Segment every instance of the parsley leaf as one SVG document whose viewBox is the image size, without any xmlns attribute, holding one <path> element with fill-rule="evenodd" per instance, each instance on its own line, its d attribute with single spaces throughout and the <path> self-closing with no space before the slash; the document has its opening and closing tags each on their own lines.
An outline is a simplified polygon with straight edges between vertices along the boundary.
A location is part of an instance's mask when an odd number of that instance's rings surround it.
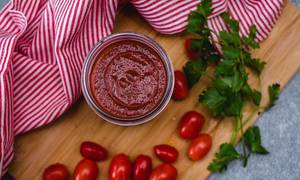
<svg viewBox="0 0 300 180">
<path fill-rule="evenodd" d="M 201 2 L 201 6 L 198 6 L 196 10 L 196 12 L 197 12 L 203 16 L 208 17 L 212 12 L 212 0 L 202 0 Z"/>
<path fill-rule="evenodd" d="M 241 157 L 241 156 L 236 150 L 232 144 L 225 143 L 220 146 L 220 149 L 218 153 L 216 153 L 215 159 L 209 164 L 208 169 L 209 171 L 214 172 L 221 172 L 224 170 L 226 170 L 228 164 L 232 161 L 236 159 L 242 158 Z"/>
<path fill-rule="evenodd" d="M 251 89 L 251 87 L 247 84 L 246 83 L 242 89 L 242 92 L 245 96 L 251 100 L 252 100 L 255 105 L 259 106 L 261 101 L 262 96 L 261 92 L 257 91 L 259 90 Z"/>
<path fill-rule="evenodd" d="M 217 63 L 220 61 L 221 57 L 218 53 L 217 55 L 217 52 L 214 52 L 209 55 L 211 56 L 207 58 L 207 60 L 208 62 L 216 64 Z"/>
<path fill-rule="evenodd" d="M 203 0 L 196 10 L 191 12 L 188 18 L 188 22 L 187 29 L 189 32 L 195 33 L 203 37 L 204 37 L 208 38 L 210 34 L 210 30 L 207 28 L 204 27 L 207 26 L 207 20 L 208 16 L 212 13 L 212 9 L 211 4 L 212 4 L 211 0 Z"/>
<path fill-rule="evenodd" d="M 238 32 L 232 32 L 222 31 L 219 33 L 220 41 L 221 45 L 224 46 L 240 47 L 241 45 L 241 39 Z"/>
<path fill-rule="evenodd" d="M 187 79 L 188 85 L 190 89 L 194 84 L 198 82 L 201 77 L 205 72 L 207 68 L 207 63 L 205 61 L 201 60 L 191 60 L 193 61 L 188 61 L 185 65 L 183 69 L 186 77 Z"/>
<path fill-rule="evenodd" d="M 278 100 L 280 91 L 280 84 L 276 84 L 278 83 L 274 84 L 273 84 L 268 87 L 269 99 L 269 103 L 267 107 L 267 109 L 268 109 L 275 105 L 275 102 Z"/>
<path fill-rule="evenodd" d="M 226 13 L 222 13 L 222 15 L 221 15 L 226 24 L 229 25 L 229 26 L 231 30 L 231 31 L 235 32 L 239 32 L 239 22 L 235 20 L 230 18 L 230 16 L 228 12 L 224 12 Z"/>
<path fill-rule="evenodd" d="M 261 137 L 259 127 L 255 126 L 250 128 L 245 132 L 244 136 L 244 140 L 247 147 L 250 151 L 252 153 L 264 154 L 268 154 L 268 152 L 261 144 Z"/>
<path fill-rule="evenodd" d="M 242 39 L 244 43 L 254 49 L 256 49 L 260 47 L 258 43 L 255 40 L 256 36 L 256 32 L 257 30 L 255 25 L 252 25 L 250 28 L 250 32 L 248 36 L 249 37 L 243 37 Z"/>
<path fill-rule="evenodd" d="M 236 70 L 233 72 L 232 83 L 232 91 L 235 92 L 239 92 L 244 84 L 245 84 L 246 80 L 247 80 L 245 76 L 245 72 L 240 69 L 241 70 Z"/>
<path fill-rule="evenodd" d="M 210 88 L 205 91 L 200 95 L 199 100 L 205 106 L 212 112 L 214 116 L 219 116 L 223 114 L 221 113 L 225 111 L 224 110 L 225 103 L 227 99 L 217 91 L 218 90 L 214 88 Z"/>
<path fill-rule="evenodd" d="M 224 58 L 229 59 L 235 59 L 240 57 L 242 52 L 241 50 L 233 47 L 227 46 L 223 46 L 222 51 L 223 49 L 223 54 Z"/>
<path fill-rule="evenodd" d="M 221 31 L 219 34 L 220 38 L 220 42 L 222 46 L 228 46 L 239 47 L 241 44 L 241 39 L 238 32 L 233 32 Z"/>
<path fill-rule="evenodd" d="M 227 93 L 231 92 L 231 88 L 232 84 L 231 80 L 229 78 L 225 78 L 221 77 L 220 78 L 216 78 L 213 82 L 213 87 L 215 87 L 219 92 L 223 94 L 227 94 Z"/>
<path fill-rule="evenodd" d="M 236 92 L 240 91 L 245 82 L 245 78 L 244 80 L 241 72 L 237 71 L 233 71 L 233 75 L 221 77 L 216 79 L 213 84 L 217 89 L 224 92 L 228 92 L 229 89 L 230 91 L 231 92 Z"/>
<path fill-rule="evenodd" d="M 195 12 L 193 12 L 189 15 L 188 20 L 187 30 L 192 33 L 201 33 L 201 27 L 203 27 L 206 20 L 206 18 Z"/>
<path fill-rule="evenodd" d="M 257 29 L 255 25 L 252 25 L 250 28 L 250 32 L 248 37 L 252 40 L 253 40 L 257 37 L 256 36 Z"/>
<path fill-rule="evenodd" d="M 221 61 L 216 68 L 215 72 L 215 76 L 219 77 L 220 76 L 227 75 L 231 74 L 234 67 L 236 63 L 234 61 L 225 59 L 222 59 Z"/>
<path fill-rule="evenodd" d="M 201 38 L 202 39 L 193 39 L 191 44 L 191 48 L 194 50 L 197 50 L 198 52 L 201 56 L 201 60 L 203 60 L 207 62 L 211 62 L 215 63 L 215 62 L 219 61 L 220 57 L 217 53 L 216 55 L 214 48 L 209 39 L 205 39 Z"/>
<path fill-rule="evenodd" d="M 224 109 L 225 111 L 226 116 L 240 116 L 244 105 L 244 101 L 240 93 L 236 93 L 230 94 L 228 92 L 227 97 L 227 103 Z"/>
<path fill-rule="evenodd" d="M 266 63 L 262 61 L 259 59 L 254 59 L 249 56 L 251 55 L 246 55 L 244 59 L 244 61 L 245 65 L 255 72 L 258 75 L 260 75 L 262 71 L 263 70 Z"/>
<path fill-rule="evenodd" d="M 252 93 L 251 98 L 254 104 L 258 106 L 259 106 L 261 101 L 262 95 L 260 91 L 254 89 L 253 91 L 252 89 Z"/>
</svg>

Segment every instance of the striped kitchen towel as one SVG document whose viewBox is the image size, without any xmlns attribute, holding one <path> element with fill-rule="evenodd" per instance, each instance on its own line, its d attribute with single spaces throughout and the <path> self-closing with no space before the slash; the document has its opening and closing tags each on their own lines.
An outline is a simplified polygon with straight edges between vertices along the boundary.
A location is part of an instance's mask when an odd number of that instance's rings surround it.
<svg viewBox="0 0 300 180">
<path fill-rule="evenodd" d="M 6 170 L 13 157 L 13 144 L 15 136 L 35 128 L 43 126 L 53 121 L 63 114 L 81 95 L 80 80 L 80 75 L 83 62 L 87 54 L 98 41 L 112 33 L 119 0 L 12 0 L 0 13 L 0 144 L 0 178 Z M 213 0 L 214 13 L 209 20 L 209 27 L 217 32 L 226 28 L 219 15 L 225 11 L 229 11 L 230 15 L 241 22 L 240 34 L 247 35 L 250 25 L 254 24 L 258 27 L 257 40 L 260 41 L 266 38 L 275 24 L 283 6 L 283 0 Z M 195 9 L 200 0 L 131 0 L 130 2 L 156 31 L 166 34 L 178 33 L 184 30 L 187 23 L 187 17 L 190 11 Z"/>
</svg>

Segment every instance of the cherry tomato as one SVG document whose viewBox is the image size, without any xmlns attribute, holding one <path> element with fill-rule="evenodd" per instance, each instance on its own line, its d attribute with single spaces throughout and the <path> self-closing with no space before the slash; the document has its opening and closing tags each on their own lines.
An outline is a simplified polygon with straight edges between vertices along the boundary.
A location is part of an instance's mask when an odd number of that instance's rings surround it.
<svg viewBox="0 0 300 180">
<path fill-rule="evenodd" d="M 188 86 L 186 78 L 182 71 L 177 70 L 177 71 L 174 72 L 175 80 L 174 84 L 174 88 L 173 92 L 172 97 L 174 100 L 182 100 L 188 96 Z"/>
<path fill-rule="evenodd" d="M 73 175 L 73 180 L 96 180 L 98 175 L 98 168 L 97 164 L 93 161 L 88 159 L 82 159 L 77 165 L 75 168 Z"/>
<path fill-rule="evenodd" d="M 160 165 L 153 170 L 150 176 L 149 180 L 176 180 L 177 176 L 177 169 L 170 164 L 169 164 L 164 163 Z"/>
<path fill-rule="evenodd" d="M 154 146 L 154 152 L 158 157 L 158 158 L 164 162 L 168 163 L 172 163 L 176 161 L 178 157 L 178 153 L 179 154 L 177 150 L 173 147 L 169 145 L 163 144 L 159 145 Z"/>
<path fill-rule="evenodd" d="M 69 174 L 68 170 L 67 169 L 64 165 L 57 163 L 52 165 L 51 165 L 45 169 L 44 173 L 43 174 L 43 180 L 68 180 L 70 175 Z"/>
<path fill-rule="evenodd" d="M 184 43 L 185 47 L 185 50 L 186 54 L 189 59 L 193 60 L 197 59 L 200 55 L 198 51 L 192 48 L 192 45 L 193 39 L 190 38 L 185 40 L 185 45 Z"/>
<path fill-rule="evenodd" d="M 91 142 L 86 141 L 81 144 L 80 151 L 81 155 L 86 158 L 95 161 L 99 161 L 106 160 L 108 156 L 108 154 L 107 150 L 98 144 Z"/>
<path fill-rule="evenodd" d="M 178 130 L 181 137 L 185 139 L 193 139 L 197 137 L 204 124 L 205 120 L 203 116 L 199 113 L 195 111 L 189 111 L 183 115 L 179 124 Z"/>
<path fill-rule="evenodd" d="M 139 155 L 136 159 L 134 163 L 133 172 L 133 180 L 148 180 L 152 170 L 152 161 L 150 157 L 145 155 Z"/>
<path fill-rule="evenodd" d="M 128 156 L 124 154 L 119 154 L 115 156 L 111 161 L 109 169 L 109 179 L 112 180 L 130 180 L 131 174 L 131 163 Z"/>
<path fill-rule="evenodd" d="M 195 160 L 199 160 L 205 157 L 211 148 L 212 144 L 212 139 L 210 135 L 208 134 L 200 134 L 198 137 L 193 140 L 189 146 L 188 151 L 188 157 L 192 160 L 197 161 Z"/>
</svg>

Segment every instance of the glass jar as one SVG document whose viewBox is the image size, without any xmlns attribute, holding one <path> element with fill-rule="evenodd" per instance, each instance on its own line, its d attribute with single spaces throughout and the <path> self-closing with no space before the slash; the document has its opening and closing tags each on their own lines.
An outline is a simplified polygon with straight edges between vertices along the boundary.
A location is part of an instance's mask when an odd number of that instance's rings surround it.
<svg viewBox="0 0 300 180">
<path fill-rule="evenodd" d="M 130 126 L 137 125 L 148 122 L 156 117 L 160 113 L 164 110 L 170 99 L 173 91 L 174 83 L 174 77 L 172 64 L 167 54 L 161 46 L 156 42 L 152 39 L 144 35 L 129 32 L 127 33 L 119 33 L 111 35 L 105 38 L 94 47 L 88 55 L 84 63 L 82 73 L 82 79 L 81 77 L 82 84 L 82 88 L 83 94 L 88 104 L 96 113 L 99 116 L 106 121 L 114 124 L 126 126 Z M 91 85 L 92 71 L 93 67 L 96 62 L 101 61 L 98 57 L 103 53 L 106 48 L 111 45 L 118 42 L 137 42 L 146 46 L 155 52 L 159 57 L 164 66 L 166 77 L 166 84 L 164 92 L 159 101 L 152 109 L 145 113 L 139 116 L 135 117 L 121 117 L 105 110 L 97 100 L 95 96 L 92 91 Z"/>
</svg>

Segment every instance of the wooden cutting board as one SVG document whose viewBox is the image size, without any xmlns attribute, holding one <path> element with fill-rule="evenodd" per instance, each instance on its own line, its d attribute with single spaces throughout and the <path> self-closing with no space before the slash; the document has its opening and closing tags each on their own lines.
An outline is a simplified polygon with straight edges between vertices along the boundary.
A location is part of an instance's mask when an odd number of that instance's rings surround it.
<svg viewBox="0 0 300 180">
<path fill-rule="evenodd" d="M 8 171 L 13 174 L 18 180 L 29 180 L 41 179 L 43 170 L 50 164 L 58 162 L 66 164 L 71 173 L 77 162 L 82 158 L 79 153 L 80 143 L 86 140 L 98 142 L 109 150 L 111 158 L 114 154 L 122 152 L 127 154 L 133 159 L 140 153 L 151 155 L 154 161 L 156 167 L 160 162 L 153 156 L 152 147 L 157 144 L 166 143 L 175 146 L 180 152 L 180 156 L 175 165 L 179 171 L 179 179 L 189 180 L 204 179 L 210 175 L 206 168 L 212 159 L 220 144 L 229 140 L 232 130 L 232 123 L 230 119 L 226 119 L 221 122 L 210 117 L 203 107 L 197 103 L 198 96 L 210 80 L 203 78 L 191 91 L 189 98 L 181 102 L 177 102 L 171 101 L 167 107 L 156 119 L 149 123 L 134 127 L 122 127 L 110 124 L 102 120 L 91 110 L 82 98 L 62 117 L 55 122 L 48 126 L 25 134 L 16 138 L 15 147 L 15 157 Z M 268 63 L 262 75 L 262 87 L 264 97 L 267 97 L 267 86 L 273 82 L 277 82 L 284 86 L 300 68 L 300 10 L 291 4 L 287 4 L 276 26 L 268 39 L 261 44 L 261 48 L 257 51 L 253 52 L 254 56 L 259 57 Z M 213 138 L 213 146 L 211 151 L 203 160 L 196 162 L 189 161 L 186 155 L 186 150 L 189 143 L 179 138 L 175 130 L 179 120 L 183 113 L 191 109 L 203 112 L 207 120 L 203 132 L 207 132 L 211 134 Z M 131 10 L 126 10 L 118 16 L 116 26 L 115 32 L 133 31 L 145 34 L 153 38 L 163 46 L 171 58 L 175 69 L 180 69 L 187 59 L 183 51 L 183 44 L 186 34 L 182 34 L 174 36 L 169 36 L 158 34 L 134 12 Z M 98 163 L 101 175 L 100 179 L 108 179 L 107 176 L 109 161 Z M 249 121 L 247 126 L 252 125 L 258 117 L 258 114 Z M 245 116 L 246 118 L 252 108 L 246 108 Z M 262 101 L 266 102 L 267 98 Z"/>
</svg>

